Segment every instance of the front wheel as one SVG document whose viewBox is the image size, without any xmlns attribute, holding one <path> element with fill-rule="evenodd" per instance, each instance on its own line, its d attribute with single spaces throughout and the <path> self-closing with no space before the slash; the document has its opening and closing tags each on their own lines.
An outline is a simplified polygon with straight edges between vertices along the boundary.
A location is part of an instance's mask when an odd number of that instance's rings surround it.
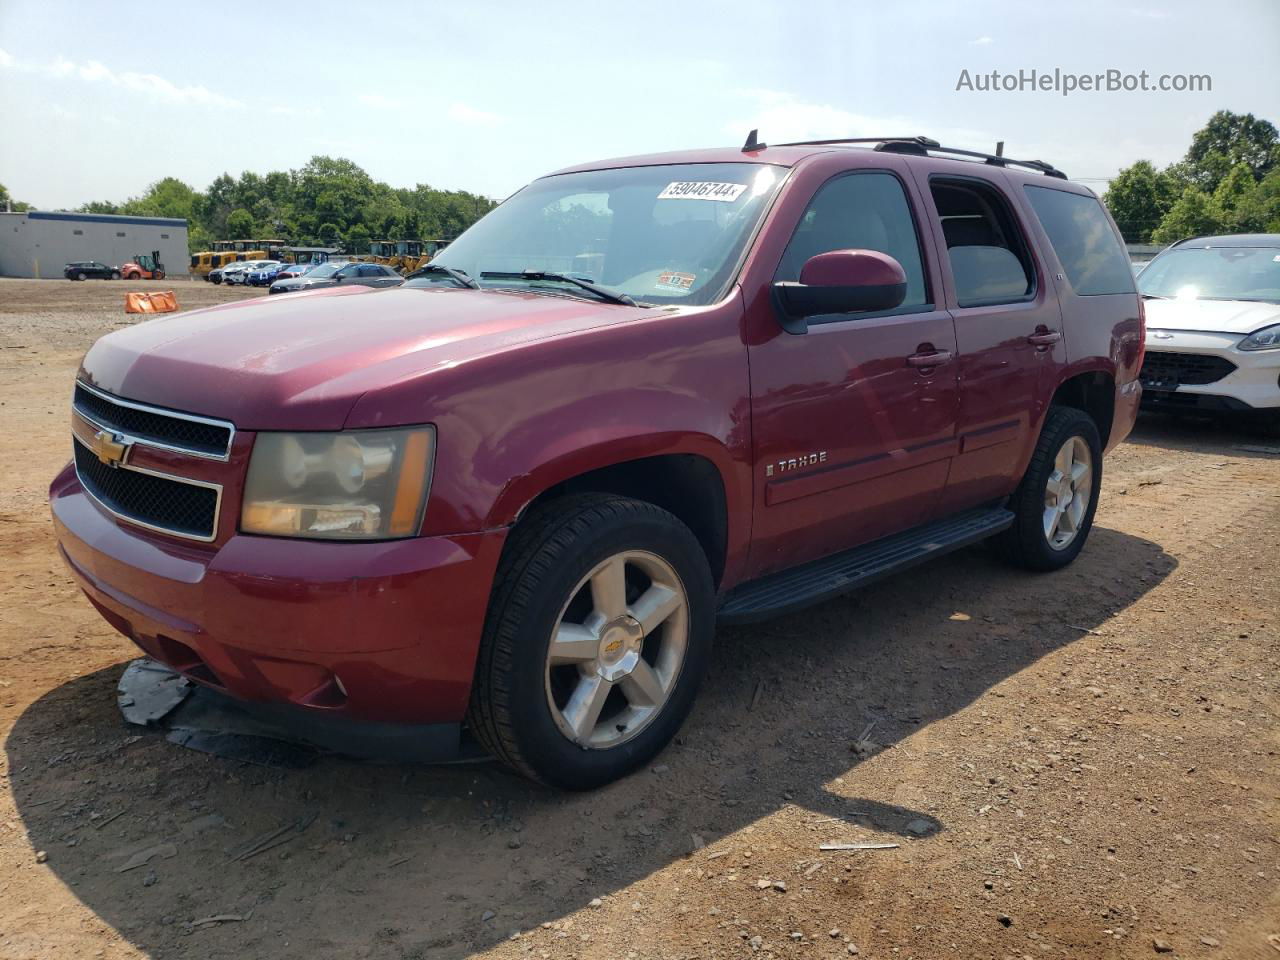
<svg viewBox="0 0 1280 960">
<path fill-rule="evenodd" d="M 1026 473 L 1010 504 L 1016 518 L 1013 526 L 1000 536 L 997 543 L 1008 560 L 1027 569 L 1045 571 L 1060 569 L 1073 561 L 1083 548 L 1091 529 L 1097 505 L 1102 475 L 1102 447 L 1097 427 L 1089 415 L 1075 408 L 1051 407 Z"/>
<path fill-rule="evenodd" d="M 504 763 L 525 776 L 565 789 L 581 790 L 599 787 L 644 765 L 671 740 L 687 714 L 707 665 L 714 628 L 714 590 L 707 558 L 690 530 L 671 514 L 652 504 L 610 495 L 592 494 L 562 498 L 535 509 L 512 533 L 497 574 L 479 654 L 468 720 L 480 742 Z"/>
<path fill-rule="evenodd" d="M 87 279 L 87 275 L 83 272 L 79 272 L 76 276 L 77 281 L 84 281 Z"/>
</svg>

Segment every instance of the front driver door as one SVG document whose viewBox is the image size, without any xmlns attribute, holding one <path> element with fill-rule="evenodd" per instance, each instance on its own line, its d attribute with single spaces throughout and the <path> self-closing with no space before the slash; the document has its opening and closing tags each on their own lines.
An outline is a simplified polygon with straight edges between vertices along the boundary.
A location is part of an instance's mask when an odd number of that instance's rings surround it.
<svg viewBox="0 0 1280 960">
<path fill-rule="evenodd" d="M 884 157 L 885 169 L 846 171 L 822 183 L 807 206 L 778 265 L 774 280 L 796 280 L 807 258 L 833 249 L 869 249 L 888 253 L 902 264 L 909 282 L 904 304 L 891 311 L 810 318 L 808 334 L 777 333 L 749 345 L 756 490 L 749 575 L 757 576 L 829 554 L 923 523 L 932 516 L 954 452 L 958 394 L 956 343 L 951 315 L 934 301 L 941 294 L 936 272 L 924 252 L 933 249 L 917 225 L 918 197 L 896 158 Z"/>
</svg>

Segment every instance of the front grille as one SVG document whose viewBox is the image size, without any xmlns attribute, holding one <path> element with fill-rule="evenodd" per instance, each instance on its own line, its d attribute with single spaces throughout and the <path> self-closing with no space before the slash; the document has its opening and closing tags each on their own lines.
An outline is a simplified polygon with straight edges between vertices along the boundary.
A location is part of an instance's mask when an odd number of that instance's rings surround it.
<svg viewBox="0 0 1280 960">
<path fill-rule="evenodd" d="M 214 537 L 218 510 L 219 490 L 122 467 L 114 468 L 103 463 L 81 443 L 75 442 L 73 446 L 77 474 L 86 491 L 112 512 L 126 519 L 187 537 L 210 540 Z"/>
<path fill-rule="evenodd" d="M 147 442 L 209 457 L 223 459 L 227 457 L 234 430 L 230 424 L 210 421 L 206 419 L 117 400 L 77 383 L 74 392 L 74 407 L 103 428 Z"/>
<path fill-rule="evenodd" d="M 1155 389 L 1173 389 L 1180 385 L 1203 385 L 1217 382 L 1238 368 L 1232 362 L 1220 356 L 1192 354 L 1147 350 L 1140 375 L 1143 386 Z"/>
</svg>

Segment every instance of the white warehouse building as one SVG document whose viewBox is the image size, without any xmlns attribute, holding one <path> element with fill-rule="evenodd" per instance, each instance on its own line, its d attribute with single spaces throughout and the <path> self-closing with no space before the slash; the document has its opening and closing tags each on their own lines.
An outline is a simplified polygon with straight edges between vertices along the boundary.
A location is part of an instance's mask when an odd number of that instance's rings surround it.
<svg viewBox="0 0 1280 960">
<path fill-rule="evenodd" d="M 0 276 L 34 278 L 61 278 L 65 263 L 94 260 L 116 267 L 131 260 L 137 255 L 159 250 L 160 260 L 169 276 L 189 273 L 187 220 L 183 219 L 60 212 L 29 211 L 25 212 L 0 212 Z"/>
</svg>

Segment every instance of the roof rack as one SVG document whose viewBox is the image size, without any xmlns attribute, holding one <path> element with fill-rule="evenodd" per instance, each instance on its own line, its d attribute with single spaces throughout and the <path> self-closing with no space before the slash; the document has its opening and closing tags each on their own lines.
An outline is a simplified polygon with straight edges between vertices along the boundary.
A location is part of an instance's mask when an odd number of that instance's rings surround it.
<svg viewBox="0 0 1280 960">
<path fill-rule="evenodd" d="M 1004 167 L 1013 166 L 1026 168 L 1059 179 L 1067 179 L 1067 175 L 1050 164 L 1039 160 L 1017 160 L 1002 156 L 1003 140 L 998 146 L 996 155 L 963 149 L 942 146 L 938 141 L 922 136 L 902 137 L 871 137 L 797 141 L 778 144 L 773 146 L 822 146 L 856 144 L 874 144 L 877 151 L 912 155 L 925 156 L 935 153 L 980 159 L 986 164 Z M 743 154 L 765 149 L 769 145 L 758 140 L 758 130 L 752 129 L 742 149 Z"/>
</svg>

